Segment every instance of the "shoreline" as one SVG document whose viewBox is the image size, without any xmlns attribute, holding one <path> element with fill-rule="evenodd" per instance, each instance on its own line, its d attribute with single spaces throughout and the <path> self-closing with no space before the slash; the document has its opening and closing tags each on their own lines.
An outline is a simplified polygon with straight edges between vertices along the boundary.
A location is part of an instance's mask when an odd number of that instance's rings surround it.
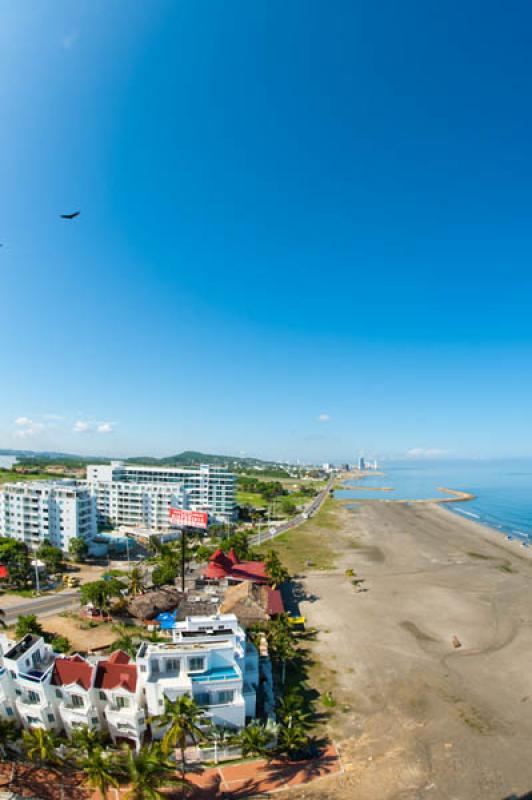
<svg viewBox="0 0 532 800">
<path fill-rule="evenodd" d="M 450 516 L 460 527 L 469 532 L 473 532 L 482 539 L 501 548 L 515 556 L 528 560 L 532 559 L 532 548 L 527 548 L 520 546 L 523 540 L 514 536 L 510 541 L 507 537 L 509 535 L 502 529 L 495 528 L 479 520 L 468 518 L 458 514 L 444 504 L 440 503 L 436 504 L 428 504 L 428 507 L 436 512 L 445 514 L 447 520 Z"/>
</svg>

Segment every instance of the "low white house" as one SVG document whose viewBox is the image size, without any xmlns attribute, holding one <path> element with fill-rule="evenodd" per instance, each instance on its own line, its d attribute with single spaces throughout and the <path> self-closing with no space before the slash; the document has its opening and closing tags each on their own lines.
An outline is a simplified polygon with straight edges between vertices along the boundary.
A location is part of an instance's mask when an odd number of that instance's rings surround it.
<svg viewBox="0 0 532 800">
<path fill-rule="evenodd" d="M 18 719 L 24 727 L 36 726 L 56 731 L 62 730 L 62 723 L 54 699 L 51 681 L 55 660 L 55 655 L 51 646 L 45 643 L 42 637 L 28 634 L 4 654 L 3 660 L 10 684 L 10 696 L 14 701 L 14 714 L 7 712 L 6 716 Z"/>
</svg>

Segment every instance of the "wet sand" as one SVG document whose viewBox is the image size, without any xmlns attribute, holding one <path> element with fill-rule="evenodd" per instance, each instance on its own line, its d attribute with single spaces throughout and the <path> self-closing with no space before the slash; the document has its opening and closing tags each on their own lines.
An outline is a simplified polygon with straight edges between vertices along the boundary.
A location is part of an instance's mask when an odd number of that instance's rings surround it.
<svg viewBox="0 0 532 800">
<path fill-rule="evenodd" d="M 532 553 L 472 520 L 463 519 L 440 505 L 358 502 L 354 511 L 337 504 L 342 529 L 329 534 L 337 556 L 333 572 L 308 572 L 302 584 L 311 599 L 302 603 L 301 610 L 320 632 L 313 646 L 321 663 L 331 670 L 329 681 L 337 704 L 328 728 L 341 747 L 346 772 L 342 778 L 325 780 L 317 793 L 308 786 L 305 797 L 352 797 L 358 800 L 406 800 L 422 798 L 437 800 L 503 800 L 514 793 L 519 797 L 532 790 Z M 352 568 L 369 591 L 359 593 L 344 570 Z M 453 647 L 454 636 L 462 646 Z"/>
</svg>

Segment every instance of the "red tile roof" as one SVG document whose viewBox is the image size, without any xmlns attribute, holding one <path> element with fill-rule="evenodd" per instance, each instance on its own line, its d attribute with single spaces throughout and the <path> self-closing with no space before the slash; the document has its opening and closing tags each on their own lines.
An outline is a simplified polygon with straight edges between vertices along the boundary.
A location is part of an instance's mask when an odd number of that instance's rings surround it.
<svg viewBox="0 0 532 800">
<path fill-rule="evenodd" d="M 130 659 L 128 655 L 122 651 L 115 651 L 107 660 L 103 660 L 98 663 L 96 670 L 95 687 L 99 689 L 106 689 L 108 690 L 122 687 L 128 691 L 135 692 L 137 683 L 137 669 L 135 664 L 130 663 Z"/>
<path fill-rule="evenodd" d="M 209 564 L 203 573 L 204 577 L 212 579 L 229 578 L 236 580 L 247 580 L 257 583 L 267 583 L 269 579 L 267 575 L 264 562 L 256 561 L 238 561 L 237 557 L 233 549 L 226 555 L 222 550 L 218 549 L 211 556 L 209 560 Z"/>
<path fill-rule="evenodd" d="M 94 668 L 84 659 L 78 655 L 71 657 L 57 658 L 55 662 L 52 678 L 52 684 L 67 686 L 73 684 L 77 684 L 87 690 L 91 687 Z"/>
<path fill-rule="evenodd" d="M 284 613 L 285 609 L 282 597 L 280 590 L 266 587 L 267 597 L 267 605 L 266 609 L 268 614 L 271 616 Z"/>
</svg>

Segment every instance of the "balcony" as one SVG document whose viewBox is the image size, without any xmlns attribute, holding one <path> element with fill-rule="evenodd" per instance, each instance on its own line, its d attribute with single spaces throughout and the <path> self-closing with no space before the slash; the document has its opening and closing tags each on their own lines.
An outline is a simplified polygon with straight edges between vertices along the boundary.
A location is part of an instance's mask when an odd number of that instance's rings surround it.
<svg viewBox="0 0 532 800">
<path fill-rule="evenodd" d="M 195 683 L 222 682 L 240 680 L 242 677 L 240 672 L 234 667 L 215 667 L 202 673 L 189 675 L 190 679 Z"/>
</svg>

